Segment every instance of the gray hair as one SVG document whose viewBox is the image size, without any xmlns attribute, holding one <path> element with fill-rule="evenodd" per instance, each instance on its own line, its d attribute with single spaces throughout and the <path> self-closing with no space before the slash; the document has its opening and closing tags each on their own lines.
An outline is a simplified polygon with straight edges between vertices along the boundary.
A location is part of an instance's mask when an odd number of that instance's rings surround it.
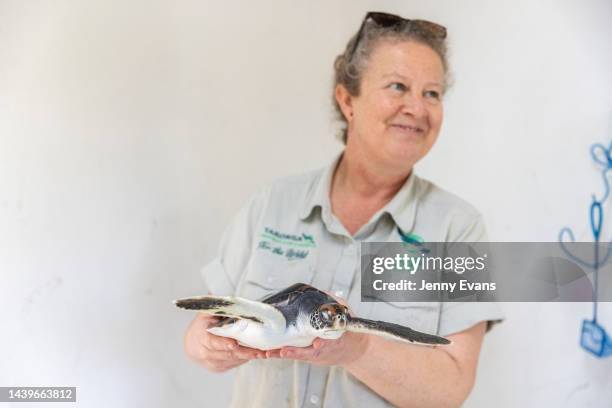
<svg viewBox="0 0 612 408">
<path fill-rule="evenodd" d="M 366 21 L 359 43 L 352 56 L 350 54 L 357 39 L 358 32 L 349 40 L 343 53 L 337 56 L 334 63 L 334 79 L 333 90 L 339 85 L 343 85 L 352 96 L 359 96 L 361 80 L 367 66 L 369 58 L 378 44 L 382 41 L 395 43 L 407 41 L 412 41 L 429 46 L 441 59 L 444 71 L 444 92 L 449 88 L 451 79 L 449 72 L 447 56 L 447 44 L 444 38 L 436 38 L 421 31 L 413 29 L 410 24 L 390 27 L 382 27 L 371 21 Z M 347 122 L 335 97 L 336 92 L 332 91 L 332 98 L 337 119 L 343 123 L 339 137 L 346 145 L 348 135 Z"/>
</svg>

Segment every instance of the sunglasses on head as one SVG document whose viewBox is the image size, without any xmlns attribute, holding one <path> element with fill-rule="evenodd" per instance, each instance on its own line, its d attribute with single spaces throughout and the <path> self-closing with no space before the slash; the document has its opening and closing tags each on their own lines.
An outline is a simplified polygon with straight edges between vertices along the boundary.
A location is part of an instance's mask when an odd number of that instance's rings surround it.
<svg viewBox="0 0 612 408">
<path fill-rule="evenodd" d="M 415 20 L 405 19 L 399 16 L 391 14 L 379 12 L 368 12 L 363 20 L 353 45 L 349 54 L 349 60 L 351 59 L 357 48 L 363 36 L 366 24 L 370 19 L 379 26 L 385 28 L 395 27 L 399 28 L 403 26 L 409 26 L 411 30 L 418 31 L 431 38 L 442 39 L 446 38 L 447 32 L 445 27 L 435 23 L 425 20 Z"/>
</svg>

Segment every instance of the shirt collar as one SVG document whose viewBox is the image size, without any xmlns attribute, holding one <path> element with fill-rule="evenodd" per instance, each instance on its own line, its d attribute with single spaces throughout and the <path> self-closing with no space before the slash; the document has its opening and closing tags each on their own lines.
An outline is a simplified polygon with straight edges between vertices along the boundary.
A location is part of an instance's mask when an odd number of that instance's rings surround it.
<svg viewBox="0 0 612 408">
<path fill-rule="evenodd" d="M 417 205 L 417 192 L 418 176 L 415 174 L 413 169 L 401 188 L 392 199 L 392 200 L 385 205 L 381 211 L 390 215 L 395 223 L 404 233 L 408 234 L 413 229 L 416 215 Z"/>
<path fill-rule="evenodd" d="M 386 213 L 390 215 L 396 225 L 406 234 L 410 232 L 414 225 L 417 207 L 417 186 L 419 178 L 416 175 L 413 170 L 400 189 L 392 199 L 380 210 L 375 215 L 372 219 L 374 222 L 378 220 L 382 214 Z M 321 175 L 309 190 L 306 196 L 302 207 L 299 214 L 300 219 L 304 220 L 310 216 L 316 207 L 320 207 L 322 211 L 331 214 L 331 206 L 329 194 L 334 173 L 343 153 L 341 153 L 326 167 Z"/>
<path fill-rule="evenodd" d="M 331 213 L 330 193 L 334 172 L 344 152 L 342 152 L 326 167 L 320 177 L 316 179 L 314 186 L 310 188 L 307 194 L 299 216 L 301 220 L 304 220 L 310 216 L 315 207 L 320 207 L 323 211 Z"/>
</svg>

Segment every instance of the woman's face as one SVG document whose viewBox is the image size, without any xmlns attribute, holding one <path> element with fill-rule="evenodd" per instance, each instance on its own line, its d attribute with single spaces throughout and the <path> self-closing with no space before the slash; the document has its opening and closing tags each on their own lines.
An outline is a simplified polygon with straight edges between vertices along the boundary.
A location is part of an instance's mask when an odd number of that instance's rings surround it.
<svg viewBox="0 0 612 408">
<path fill-rule="evenodd" d="M 341 87 L 336 94 L 342 109 L 348 122 L 347 150 L 358 149 L 364 156 L 378 164 L 404 170 L 411 169 L 413 165 L 427 154 L 437 139 L 441 127 L 443 116 L 442 96 L 444 88 L 444 69 L 440 58 L 432 49 L 425 45 L 411 41 L 395 42 L 383 41 L 373 50 L 362 78 L 360 93 L 358 97 L 351 96 Z"/>
</svg>

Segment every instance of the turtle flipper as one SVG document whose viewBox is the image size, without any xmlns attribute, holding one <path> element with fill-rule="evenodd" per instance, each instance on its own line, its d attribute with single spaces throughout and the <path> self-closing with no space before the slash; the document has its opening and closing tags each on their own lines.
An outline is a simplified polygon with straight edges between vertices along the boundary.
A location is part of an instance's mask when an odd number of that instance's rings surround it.
<svg viewBox="0 0 612 408">
<path fill-rule="evenodd" d="M 179 299 L 174 301 L 175 305 L 180 308 L 190 310 L 195 310 L 208 315 L 242 319 L 250 321 L 274 328 L 284 329 L 286 326 L 286 321 L 282 313 L 275 307 L 267 304 L 238 297 L 230 296 L 217 296 L 210 295 Z"/>
<path fill-rule="evenodd" d="M 452 343 L 448 339 L 438 336 L 420 332 L 407 327 L 392 323 L 381 321 L 377 321 L 353 317 L 350 317 L 346 329 L 348 331 L 370 334 L 384 337 L 389 339 L 407 342 L 412 344 L 427 345 L 446 345 Z"/>
</svg>

